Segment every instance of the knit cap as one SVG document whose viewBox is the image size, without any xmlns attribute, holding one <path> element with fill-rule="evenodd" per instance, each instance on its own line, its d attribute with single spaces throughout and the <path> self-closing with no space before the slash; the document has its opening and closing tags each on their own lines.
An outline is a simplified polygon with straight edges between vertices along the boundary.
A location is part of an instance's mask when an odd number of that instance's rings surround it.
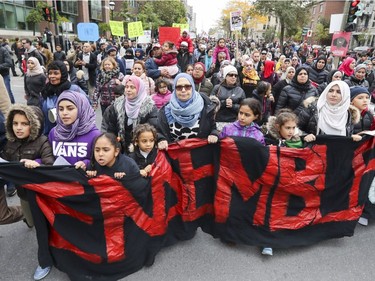
<svg viewBox="0 0 375 281">
<path fill-rule="evenodd" d="M 366 64 L 362 63 L 362 64 L 357 65 L 354 70 L 356 72 L 363 68 L 364 69 L 366 70 L 367 68 Z"/>
<path fill-rule="evenodd" d="M 350 90 L 351 101 L 357 96 L 361 94 L 368 94 L 370 97 L 370 94 L 366 87 L 354 86 L 356 87 L 351 87 Z"/>
<path fill-rule="evenodd" d="M 228 75 L 226 74 L 233 72 L 238 75 L 237 69 L 232 65 L 229 65 L 223 68 L 223 76 L 224 78 Z"/>
</svg>

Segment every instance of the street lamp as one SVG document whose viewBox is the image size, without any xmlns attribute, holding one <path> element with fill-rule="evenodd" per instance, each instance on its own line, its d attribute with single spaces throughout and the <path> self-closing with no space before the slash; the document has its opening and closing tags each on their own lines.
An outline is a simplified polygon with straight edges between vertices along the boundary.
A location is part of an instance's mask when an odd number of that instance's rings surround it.
<svg viewBox="0 0 375 281">
<path fill-rule="evenodd" d="M 114 1 L 110 1 L 109 4 L 109 8 L 111 11 L 111 20 L 113 20 L 113 14 L 115 7 L 115 2 Z"/>
</svg>

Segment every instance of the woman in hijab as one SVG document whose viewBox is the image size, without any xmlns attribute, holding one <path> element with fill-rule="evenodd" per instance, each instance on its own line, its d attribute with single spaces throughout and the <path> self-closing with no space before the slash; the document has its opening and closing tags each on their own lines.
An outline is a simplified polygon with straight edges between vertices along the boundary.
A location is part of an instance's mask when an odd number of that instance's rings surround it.
<svg viewBox="0 0 375 281">
<path fill-rule="evenodd" d="M 327 85 L 333 81 L 338 81 L 343 79 L 344 73 L 337 69 L 330 71 L 327 76 L 326 81 L 318 86 L 317 91 L 318 89 L 318 94 L 321 95 L 321 94 L 327 86 Z"/>
<path fill-rule="evenodd" d="M 144 82 L 138 77 L 134 75 L 124 77 L 123 83 L 125 86 L 125 95 L 117 98 L 113 104 L 108 107 L 103 116 L 101 127 L 101 132 L 109 132 L 114 134 L 119 137 L 121 142 L 123 151 L 128 152 L 128 148 L 131 143 L 133 131 L 138 124 L 148 123 L 156 127 L 157 119 L 157 109 L 153 100 L 151 97 L 146 91 Z"/>
<path fill-rule="evenodd" d="M 359 64 L 354 68 L 354 72 L 351 76 L 344 80 L 349 86 L 350 87 L 358 86 L 366 88 L 368 91 L 369 87 L 369 84 L 366 78 L 367 65 L 365 64 Z"/>
<path fill-rule="evenodd" d="M 177 141 L 192 138 L 206 138 L 209 143 L 217 143 L 219 133 L 216 129 L 216 124 L 214 118 L 215 107 L 206 95 L 198 93 L 195 89 L 194 82 L 191 76 L 184 73 L 179 73 L 174 80 L 174 90 L 172 94 L 170 102 L 160 109 L 158 116 L 158 124 L 157 128 L 158 132 L 158 149 L 168 149 L 168 144 Z"/>
<path fill-rule="evenodd" d="M 253 60 L 249 58 L 249 59 L 243 61 L 242 64 L 242 70 L 239 71 L 239 78 L 241 86 L 245 93 L 246 98 L 254 97 L 253 96 L 253 91 L 255 90 L 260 79 L 256 70 L 255 71 Z"/>
<path fill-rule="evenodd" d="M 339 67 L 338 70 L 342 71 L 344 74 L 344 79 L 345 79 L 353 75 L 355 66 L 356 66 L 356 61 L 354 58 L 350 57 L 347 57 Z"/>
<path fill-rule="evenodd" d="M 30 57 L 27 61 L 27 71 L 24 80 L 25 99 L 26 99 L 28 105 L 32 105 L 36 106 L 41 107 L 42 101 L 41 92 L 45 85 L 46 81 L 46 77 L 42 68 L 38 60 L 34 57 Z"/>
<path fill-rule="evenodd" d="M 263 81 L 270 83 L 271 85 L 272 86 L 278 82 L 278 77 L 276 73 L 274 71 L 275 62 L 271 60 L 265 60 L 264 65 L 264 70 L 263 70 L 261 75 L 260 80 Z"/>
<path fill-rule="evenodd" d="M 211 82 L 205 76 L 206 71 L 205 66 L 202 62 L 196 62 L 193 67 L 192 77 L 193 77 L 194 82 L 196 91 L 200 92 L 198 93 L 203 93 L 209 96 L 213 88 L 213 86 Z"/>
<path fill-rule="evenodd" d="M 309 78 L 309 74 L 307 68 L 302 66 L 297 69 L 294 77 L 289 85 L 283 88 L 282 90 L 275 109 L 276 112 L 282 108 L 288 108 L 292 110 L 298 116 L 299 112 L 303 109 L 303 101 L 308 98 L 312 96 L 318 96 L 317 89 L 311 85 Z"/>
<path fill-rule="evenodd" d="M 295 69 L 293 66 L 289 66 L 286 70 L 286 78 L 278 81 L 272 88 L 272 93 L 274 97 L 275 100 L 272 105 L 272 111 L 275 112 L 275 108 L 282 90 L 288 85 L 290 84 L 295 74 Z"/>
<path fill-rule="evenodd" d="M 324 56 L 319 56 L 309 69 L 309 77 L 315 87 L 317 87 L 321 84 L 325 82 L 327 77 L 328 73 L 325 69 L 325 68 L 327 61 L 326 57 Z"/>
<path fill-rule="evenodd" d="M 48 78 L 49 82 L 45 86 L 42 92 L 43 101 L 42 104 L 42 109 L 44 116 L 44 134 L 47 135 L 50 131 L 56 124 L 56 115 L 52 112 L 56 112 L 57 100 L 61 93 L 66 90 L 70 90 L 87 98 L 85 92 L 77 85 L 72 84 L 69 80 L 69 74 L 67 69 L 65 65 L 62 61 L 54 61 L 49 64 L 47 71 Z"/>
<path fill-rule="evenodd" d="M 305 142 L 310 142 L 315 141 L 317 135 L 331 135 L 352 137 L 355 142 L 361 140 L 361 136 L 357 135 L 353 135 L 354 124 L 359 122 L 360 114 L 358 109 L 350 105 L 350 87 L 343 81 L 332 81 L 326 88 L 315 103 L 314 102 L 310 108 L 309 118 L 301 117 L 302 111 L 299 117 L 301 126 L 308 129 L 305 132 L 309 134 L 304 137 Z"/>
</svg>

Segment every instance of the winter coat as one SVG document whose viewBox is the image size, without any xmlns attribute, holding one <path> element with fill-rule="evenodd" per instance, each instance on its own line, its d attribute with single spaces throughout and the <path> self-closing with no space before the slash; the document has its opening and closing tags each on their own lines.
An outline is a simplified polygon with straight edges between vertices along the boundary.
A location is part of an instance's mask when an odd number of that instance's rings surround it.
<svg viewBox="0 0 375 281">
<path fill-rule="evenodd" d="M 265 139 L 266 145 L 274 145 L 282 147 L 302 147 L 301 135 L 301 131 L 297 128 L 295 129 L 294 136 L 288 141 L 282 138 L 279 132 L 276 128 L 275 121 L 276 123 L 276 116 L 270 116 L 266 125 L 267 133 L 265 136 Z"/>
<path fill-rule="evenodd" d="M 95 54 L 91 52 L 90 51 L 89 59 L 89 63 L 86 63 L 85 67 L 88 69 L 88 74 L 89 78 L 88 81 L 90 85 L 94 87 L 95 86 L 96 78 L 97 60 L 97 58 Z M 76 64 L 78 60 L 83 60 L 83 52 L 80 52 L 77 56 L 77 61 L 75 62 L 75 66 L 80 70 L 82 70 L 83 66 L 81 65 Z"/>
<path fill-rule="evenodd" d="M 252 138 L 265 145 L 265 142 L 263 134 L 259 125 L 253 122 L 248 126 L 241 126 L 238 121 L 236 121 L 232 123 L 225 126 L 224 127 L 221 132 L 219 136 L 220 140 L 226 137 L 235 136 L 243 137 Z"/>
<path fill-rule="evenodd" d="M 367 89 L 369 89 L 369 84 L 367 80 L 366 79 L 360 80 L 358 79 L 353 75 L 343 81 L 349 85 L 349 87 L 359 86 L 364 87 Z"/>
<path fill-rule="evenodd" d="M 224 52 L 226 55 L 226 60 L 231 60 L 228 48 L 225 46 L 222 48 L 217 45 L 214 49 L 213 54 L 213 61 L 211 62 L 216 63 L 217 57 L 220 52 Z"/>
<path fill-rule="evenodd" d="M 116 158 L 115 163 L 110 167 L 105 166 L 101 166 L 95 161 L 89 165 L 87 170 L 93 170 L 97 171 L 97 176 L 103 175 L 107 175 L 113 177 L 114 177 L 114 173 L 119 172 L 125 172 L 126 175 L 139 175 L 139 169 L 137 165 L 133 159 L 125 155 L 121 154 L 119 154 Z"/>
<path fill-rule="evenodd" d="M 272 88 L 272 90 L 271 90 L 275 100 L 272 106 L 272 110 L 275 111 L 276 104 L 278 103 L 278 100 L 280 96 L 282 90 L 288 85 L 289 85 L 290 81 L 289 80 L 289 83 L 287 79 L 285 79 L 278 81 Z"/>
<path fill-rule="evenodd" d="M 310 97 L 303 102 L 304 108 L 300 112 L 298 116 L 298 126 L 301 130 L 307 134 L 312 134 L 316 135 L 317 133 L 318 116 L 317 103 L 318 98 Z M 349 112 L 346 127 L 346 136 L 351 136 L 354 131 L 354 127 L 360 120 L 360 113 L 358 109 L 354 106 L 350 105 L 348 112 Z M 323 132 L 318 134 L 325 134 Z"/>
<path fill-rule="evenodd" d="M 139 146 L 135 146 L 133 151 L 129 154 L 129 157 L 133 159 L 136 163 L 137 164 L 139 169 L 141 170 L 145 168 L 146 166 L 151 165 L 154 163 L 157 155 L 157 150 L 155 146 L 149 153 L 146 158 L 142 155 L 140 151 Z"/>
<path fill-rule="evenodd" d="M 207 95 L 208 96 L 210 95 L 213 89 L 213 87 L 212 83 L 208 79 L 204 77 L 200 84 L 195 84 L 195 88 L 199 93 L 203 93 Z"/>
<path fill-rule="evenodd" d="M 124 151 L 128 152 L 128 147 L 131 142 L 133 129 L 139 124 L 148 123 L 156 128 L 157 122 L 157 109 L 154 102 L 149 95 L 146 97 L 141 106 L 139 112 L 136 122 L 131 125 L 128 125 L 128 117 L 125 110 L 125 96 L 120 96 L 122 97 L 117 98 L 113 104 L 108 107 L 103 116 L 101 127 L 101 132 L 108 132 L 112 133 L 121 138 L 122 147 Z"/>
<path fill-rule="evenodd" d="M 5 115 L 9 109 L 9 108 L 11 104 L 7 89 L 3 78 L 1 74 L 0 75 L 0 111 Z"/>
<path fill-rule="evenodd" d="M 245 99 L 245 94 L 242 88 L 236 85 L 231 86 L 227 85 L 225 81 L 222 83 L 214 86 L 213 90 L 211 94 L 217 97 L 220 101 L 220 108 L 216 116 L 216 122 L 233 122 L 237 120 L 238 110 L 239 110 L 239 106 L 242 100 Z M 231 98 L 234 105 L 230 108 L 226 108 L 226 98 Z"/>
<path fill-rule="evenodd" d="M 205 94 L 201 94 L 204 101 L 204 106 L 202 110 L 201 115 L 199 119 L 199 129 L 197 133 L 197 138 L 206 138 L 210 135 L 214 135 L 218 136 L 219 134 L 216 128 L 216 123 L 214 119 L 215 105 L 211 101 Z M 156 126 L 158 133 L 158 142 L 165 140 L 169 143 L 171 143 L 175 141 L 172 135 L 170 130 L 170 126 L 167 120 L 165 113 L 165 106 L 160 109 L 158 116 L 158 121 Z"/>
<path fill-rule="evenodd" d="M 365 110 L 361 112 L 359 122 L 354 125 L 354 129 L 353 133 L 356 134 L 360 132 L 370 130 L 374 130 L 374 116 L 371 111 Z"/>
<path fill-rule="evenodd" d="M 309 89 L 306 91 L 301 91 L 297 88 L 291 82 L 291 84 L 283 88 L 283 90 L 282 90 L 275 109 L 276 112 L 282 108 L 289 108 L 298 116 L 299 112 L 303 109 L 303 101 L 310 97 L 313 97 L 318 96 L 317 89 L 310 85 Z"/>
<path fill-rule="evenodd" d="M 24 82 L 24 86 L 25 94 L 27 98 L 27 105 L 32 105 L 41 107 L 42 100 L 41 93 L 41 92 L 45 86 L 47 77 L 42 73 L 34 76 L 26 76 L 25 74 Z"/>
<path fill-rule="evenodd" d="M 44 60 L 42 56 L 37 49 L 33 46 L 31 46 L 29 50 L 25 50 L 24 56 L 25 54 L 25 60 L 27 61 L 30 57 L 34 57 L 37 58 L 41 66 L 43 66 L 45 65 Z"/>
<path fill-rule="evenodd" d="M 9 69 L 10 69 L 12 65 L 12 61 L 11 57 L 9 53 L 4 47 L 0 46 L 0 75 L 5 76 L 9 75 Z"/>
<path fill-rule="evenodd" d="M 52 165 L 55 159 L 52 152 L 52 148 L 46 136 L 42 135 L 43 129 L 42 130 L 43 122 L 43 115 L 39 107 L 23 105 L 24 104 L 14 104 L 8 113 L 5 125 L 6 127 L 6 134 L 7 142 L 1 154 L 1 157 L 8 161 L 19 161 L 22 159 L 27 159 L 34 160 L 41 164 L 48 165 Z M 25 113 L 26 118 L 30 121 L 30 136 L 26 139 L 18 139 L 14 133 L 13 128 L 13 120 L 16 113 L 21 111 Z M 26 192 L 21 188 L 17 187 L 19 196 L 24 199 L 26 199 Z"/>
<path fill-rule="evenodd" d="M 315 62 L 313 66 L 308 68 L 309 74 L 309 79 L 315 83 L 319 85 L 325 82 L 327 78 L 328 73 L 325 69 L 319 70 L 315 67 L 316 63 Z"/>
<path fill-rule="evenodd" d="M 170 66 L 175 65 L 178 63 L 177 58 L 177 51 L 171 50 L 172 51 L 164 52 L 163 52 L 162 56 L 160 59 L 156 58 L 154 59 L 155 63 L 159 66 Z"/>
<path fill-rule="evenodd" d="M 116 97 L 114 92 L 114 88 L 117 86 L 116 81 L 116 80 L 120 80 L 121 81 L 124 77 L 124 75 L 120 72 L 119 71 L 118 75 L 113 76 L 110 80 L 103 84 L 100 81 L 101 75 L 100 73 L 97 77 L 96 86 L 93 96 L 93 100 L 92 101 L 95 106 L 97 104 L 99 99 L 100 99 L 100 104 L 103 106 L 107 107 L 114 102 L 114 101 Z"/>
<path fill-rule="evenodd" d="M 179 50 L 180 48 L 181 43 L 183 42 L 187 42 L 188 44 L 188 52 L 191 54 L 193 54 L 194 46 L 193 47 L 193 42 L 189 35 L 185 36 L 187 37 L 180 36 L 176 44 L 176 49 Z"/>
</svg>

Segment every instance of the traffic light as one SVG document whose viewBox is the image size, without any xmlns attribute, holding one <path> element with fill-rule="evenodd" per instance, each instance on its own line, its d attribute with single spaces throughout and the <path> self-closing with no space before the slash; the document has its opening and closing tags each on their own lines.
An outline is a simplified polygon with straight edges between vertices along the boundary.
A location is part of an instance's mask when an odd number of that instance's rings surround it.
<svg viewBox="0 0 375 281">
<path fill-rule="evenodd" d="M 357 16 L 361 16 L 363 13 L 363 5 L 360 0 L 351 0 L 351 2 L 349 8 L 346 26 L 345 29 L 346 32 L 350 32 L 355 30 L 357 21 Z"/>
<path fill-rule="evenodd" d="M 43 17 L 45 21 L 52 22 L 52 18 L 51 11 L 49 7 L 45 7 L 44 9 L 43 7 Z"/>
</svg>

